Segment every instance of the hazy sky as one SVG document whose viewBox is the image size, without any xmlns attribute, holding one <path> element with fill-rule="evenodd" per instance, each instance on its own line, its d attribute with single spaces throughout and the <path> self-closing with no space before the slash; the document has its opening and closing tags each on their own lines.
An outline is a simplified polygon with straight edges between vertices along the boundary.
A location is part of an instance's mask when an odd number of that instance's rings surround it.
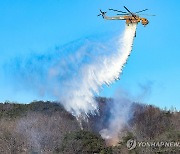
<svg viewBox="0 0 180 154">
<path fill-rule="evenodd" d="M 134 12 L 137 11 L 148 8 L 149 10 L 145 14 L 156 14 L 156 17 L 147 17 L 150 22 L 145 28 L 139 23 L 137 30 L 137 37 L 135 38 L 133 50 L 131 55 L 121 77 L 121 80 L 111 86 L 104 89 L 101 93 L 101 95 L 110 97 L 120 89 L 122 88 L 128 91 L 138 99 L 146 103 L 153 104 L 163 107 L 169 107 L 173 106 L 180 109 L 180 53 L 179 49 L 180 39 L 180 29 L 179 31 L 180 23 L 179 16 L 180 12 L 179 8 L 180 4 L 179 0 L 168 1 L 160 0 L 153 0 L 149 1 L 139 0 L 78 0 L 26 0 L 8 0 L 4 1 L 0 0 L 0 7 L 0 66 L 3 67 L 7 60 L 12 59 L 18 55 L 25 56 L 32 52 L 38 53 L 49 52 L 57 46 L 61 46 L 77 39 L 91 37 L 97 37 L 115 35 L 120 34 L 123 30 L 126 24 L 122 21 L 104 21 L 101 17 L 97 17 L 100 8 L 105 11 L 111 8 L 123 10 L 124 5 Z M 0 101 L 13 100 L 23 97 L 23 100 L 29 100 L 30 95 L 27 95 L 26 92 L 13 93 L 12 85 L 0 80 Z M 108 11 L 107 15 L 112 15 L 112 13 Z M 0 77 L 4 74 L 2 70 Z M 33 95 L 31 99 L 35 99 Z M 146 99 L 143 98 L 145 94 Z"/>
</svg>

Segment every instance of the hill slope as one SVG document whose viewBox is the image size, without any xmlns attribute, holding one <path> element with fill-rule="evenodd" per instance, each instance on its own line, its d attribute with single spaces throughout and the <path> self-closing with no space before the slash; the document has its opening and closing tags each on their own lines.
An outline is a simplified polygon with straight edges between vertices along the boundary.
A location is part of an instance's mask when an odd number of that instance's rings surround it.
<svg viewBox="0 0 180 154">
<path fill-rule="evenodd" d="M 145 153 L 169 153 L 171 152 L 178 153 L 179 148 L 175 147 L 165 148 L 167 147 L 137 147 L 131 151 L 127 150 L 126 144 L 129 139 L 135 139 L 138 141 L 180 141 L 180 112 L 174 111 L 165 111 L 153 106 L 134 103 L 131 106 L 132 116 L 123 127 L 119 133 L 119 143 L 115 146 L 106 146 L 107 141 L 101 138 L 98 132 L 107 127 L 110 115 L 109 104 L 114 100 L 103 98 L 97 98 L 100 108 L 99 114 L 94 116 L 89 116 L 88 122 L 84 121 L 82 122 L 83 130 L 81 130 L 80 124 L 75 117 L 74 117 L 69 113 L 60 105 L 54 102 L 45 102 L 41 101 L 33 102 L 30 104 L 15 104 L 7 102 L 0 104 L 0 153 L 65 153 L 69 154 L 90 153 Z"/>
</svg>

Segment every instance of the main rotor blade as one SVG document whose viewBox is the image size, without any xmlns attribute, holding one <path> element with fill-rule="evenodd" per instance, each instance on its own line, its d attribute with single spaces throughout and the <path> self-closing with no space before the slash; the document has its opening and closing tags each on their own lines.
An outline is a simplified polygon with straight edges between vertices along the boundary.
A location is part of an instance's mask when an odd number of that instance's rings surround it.
<svg viewBox="0 0 180 154">
<path fill-rule="evenodd" d="M 145 14 L 137 14 L 140 15 L 151 16 L 155 16 L 157 15 Z"/>
<path fill-rule="evenodd" d="M 121 16 L 127 15 L 131 15 L 129 13 L 127 14 L 116 14 L 119 15 L 123 15 Z"/>
<path fill-rule="evenodd" d="M 138 13 L 143 12 L 148 10 L 149 9 L 145 9 L 137 12 L 134 13 Z"/>
<path fill-rule="evenodd" d="M 124 6 L 124 7 L 136 20 L 136 15 L 133 14 L 128 8 Z"/>
<path fill-rule="evenodd" d="M 124 6 L 124 7 L 127 11 L 133 15 L 133 14 L 128 8 Z"/>
<path fill-rule="evenodd" d="M 122 12 L 124 11 L 117 10 L 110 8 L 108 9 L 110 10 L 123 13 L 128 13 L 126 12 Z"/>
</svg>

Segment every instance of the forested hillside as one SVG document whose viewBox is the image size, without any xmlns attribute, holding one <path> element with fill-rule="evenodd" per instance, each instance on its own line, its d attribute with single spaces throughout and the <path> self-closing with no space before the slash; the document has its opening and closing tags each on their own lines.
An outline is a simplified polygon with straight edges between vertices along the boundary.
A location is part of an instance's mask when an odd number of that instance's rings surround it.
<svg viewBox="0 0 180 154">
<path fill-rule="evenodd" d="M 137 147 L 130 151 L 126 146 L 127 141 L 132 138 L 141 141 L 180 141 L 180 112 L 173 110 L 160 110 L 159 108 L 149 105 L 145 105 L 137 103 L 132 103 L 131 109 L 132 111 L 132 116 L 124 127 L 120 132 L 119 143 L 115 146 L 108 146 L 106 141 L 100 136 L 99 131 L 104 128 L 106 128 L 108 117 L 110 113 L 108 107 L 112 100 L 104 98 L 97 98 L 100 108 L 99 114 L 89 117 L 88 120 L 82 121 L 82 125 L 80 124 L 80 120 L 78 120 L 65 110 L 62 106 L 55 102 L 49 102 L 37 101 L 30 104 L 21 104 L 6 102 L 0 104 L 0 153 L 5 154 L 14 153 L 12 154 L 41 153 L 45 154 L 54 153 L 76 154 L 99 153 L 103 154 L 120 153 L 124 154 L 129 153 L 178 153 L 180 152 L 178 147 L 172 147 L 168 148 L 164 147 L 159 148 L 145 147 Z M 83 130 L 80 128 L 83 127 Z"/>
</svg>

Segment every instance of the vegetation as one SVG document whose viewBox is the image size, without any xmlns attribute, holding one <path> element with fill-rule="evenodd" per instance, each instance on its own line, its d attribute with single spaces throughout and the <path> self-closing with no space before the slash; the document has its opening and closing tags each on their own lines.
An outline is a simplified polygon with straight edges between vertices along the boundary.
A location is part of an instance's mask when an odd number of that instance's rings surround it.
<svg viewBox="0 0 180 154">
<path fill-rule="evenodd" d="M 66 134 L 63 140 L 63 142 L 60 150 L 56 150 L 59 152 L 64 153 L 72 153 L 77 154 L 81 153 L 85 154 L 92 153 L 110 153 L 111 151 L 111 149 L 106 147 L 105 142 L 99 135 L 91 133 L 93 132 L 85 131 L 80 130 L 82 131 L 73 132 Z"/>
<path fill-rule="evenodd" d="M 171 110 L 161 110 L 158 108 L 151 105 L 145 105 L 136 103 L 132 104 L 132 115 L 128 123 L 128 127 L 124 127 L 123 133 L 119 139 L 119 143 L 115 146 L 107 146 L 105 140 L 99 135 L 99 131 L 104 128 L 107 128 L 108 122 L 108 118 L 111 114 L 109 110 L 109 103 L 113 100 L 104 98 L 97 98 L 100 108 L 99 115 L 89 117 L 89 122 L 83 122 L 83 126 L 84 130 L 81 130 L 80 125 L 77 120 L 60 105 L 58 103 L 52 102 L 35 101 L 30 104 L 19 104 L 7 102 L 3 103 L 0 103 L 0 153 L 4 154 L 9 153 L 17 154 L 32 153 L 48 153 L 80 154 L 92 154 L 96 153 L 101 154 L 116 154 L 123 153 L 121 154 L 135 153 L 139 154 L 144 153 L 179 153 L 179 148 L 173 148 L 175 147 L 167 148 L 164 147 L 160 148 L 143 148 L 137 147 L 131 151 L 127 149 L 126 143 L 130 139 L 135 139 L 138 141 L 180 141 L 180 112 L 173 109 Z"/>
</svg>

